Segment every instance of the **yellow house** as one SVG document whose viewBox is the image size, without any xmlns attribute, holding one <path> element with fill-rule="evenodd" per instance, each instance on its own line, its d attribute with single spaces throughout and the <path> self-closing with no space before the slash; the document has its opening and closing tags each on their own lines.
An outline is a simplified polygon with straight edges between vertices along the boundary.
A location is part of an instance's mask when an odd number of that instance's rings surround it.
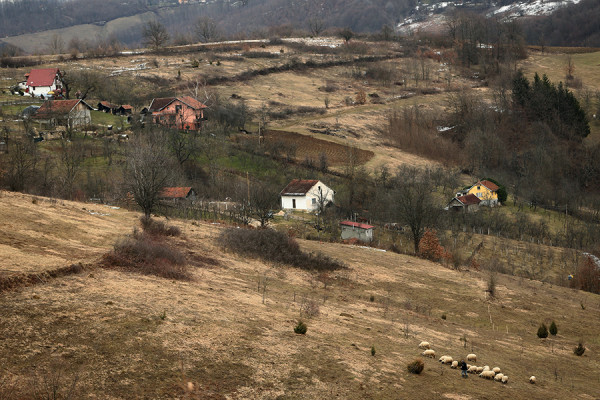
<svg viewBox="0 0 600 400">
<path fill-rule="evenodd" d="M 494 206 L 498 204 L 498 191 L 499 187 L 495 184 L 487 180 L 482 180 L 474 184 L 471 188 L 467 190 L 465 194 L 472 194 L 478 197 L 481 201 L 480 205 Z"/>
</svg>

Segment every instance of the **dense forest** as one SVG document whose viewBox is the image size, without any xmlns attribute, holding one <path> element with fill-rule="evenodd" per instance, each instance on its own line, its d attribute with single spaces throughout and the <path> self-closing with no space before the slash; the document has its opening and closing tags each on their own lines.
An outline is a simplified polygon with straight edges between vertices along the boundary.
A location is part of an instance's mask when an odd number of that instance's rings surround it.
<svg viewBox="0 0 600 400">
<path fill-rule="evenodd" d="M 349 28 L 355 32 L 377 32 L 384 26 L 393 27 L 406 18 L 426 18 L 429 12 L 415 0 L 372 0 L 368 2 L 357 0 L 304 0 L 291 2 L 286 0 L 248 0 L 235 2 L 226 0 L 217 0 L 207 3 L 194 2 L 180 5 L 177 1 L 141 0 L 126 2 L 119 0 L 88 0 L 22 0 L 11 2 L 0 2 L 0 36 L 10 36 L 61 28 L 82 24 L 96 24 L 102 27 L 107 21 L 152 11 L 158 20 L 165 26 L 173 38 L 193 38 L 195 22 L 202 16 L 214 19 L 220 37 L 263 37 L 267 35 L 283 35 L 302 32 L 317 35 L 335 28 Z M 584 0 L 577 4 L 559 9 L 550 16 L 519 19 L 527 43 L 534 44 L 568 46 L 600 46 L 600 30 L 596 21 L 600 18 L 600 4 L 594 0 Z M 489 9 L 491 2 L 470 2 L 462 7 L 448 7 L 443 9 L 450 24 L 457 12 L 470 11 L 479 13 L 482 17 Z M 134 25 L 121 29 L 113 36 L 124 45 L 140 45 L 140 27 Z M 495 4 L 499 6 L 515 2 L 507 0 Z M 89 41 L 95 38 L 80 38 Z"/>
<path fill-rule="evenodd" d="M 600 46 L 600 25 L 598 22 L 600 19 L 600 3 L 596 0 L 582 0 L 580 3 L 567 7 L 558 10 L 549 16 L 525 20 L 522 24 L 526 39 L 531 44 L 562 46 L 579 46 L 596 47 Z"/>
</svg>

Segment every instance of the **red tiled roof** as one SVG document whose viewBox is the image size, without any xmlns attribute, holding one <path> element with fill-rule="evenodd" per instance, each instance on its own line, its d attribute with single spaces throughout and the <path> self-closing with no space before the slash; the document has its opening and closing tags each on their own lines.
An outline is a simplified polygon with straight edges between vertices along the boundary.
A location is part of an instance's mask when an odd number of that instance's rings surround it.
<svg viewBox="0 0 600 400">
<path fill-rule="evenodd" d="M 464 205 L 475 205 L 480 203 L 482 201 L 476 195 L 472 194 L 467 194 L 469 195 L 461 196 L 457 197 L 456 199 Z"/>
<path fill-rule="evenodd" d="M 344 221 L 340 222 L 340 225 L 350 226 L 352 227 L 364 229 L 370 229 L 374 228 L 374 226 L 362 223 L 360 223 L 349 221 Z"/>
<path fill-rule="evenodd" d="M 27 80 L 27 86 L 51 86 L 57 74 L 61 74 L 58 68 L 48 68 L 46 69 L 32 69 L 30 73 L 26 74 Z"/>
<path fill-rule="evenodd" d="M 160 197 L 165 198 L 186 198 L 191 190 L 192 190 L 192 187 L 166 187 L 160 192 Z"/>
<path fill-rule="evenodd" d="M 151 103 L 151 104 L 148 109 L 148 111 L 153 112 L 159 111 L 166 107 L 172 102 L 177 99 L 175 97 L 172 97 L 168 98 L 154 98 Z"/>
<path fill-rule="evenodd" d="M 207 106 L 190 96 L 184 96 L 178 99 L 191 107 L 195 109 L 198 109 L 207 108 Z"/>
<path fill-rule="evenodd" d="M 48 117 L 67 114 L 80 102 L 84 103 L 88 108 L 92 108 L 86 103 L 79 99 L 75 99 L 73 100 L 53 100 L 45 101 L 35 114 L 34 117 Z"/>
<path fill-rule="evenodd" d="M 156 112 L 162 110 L 174 101 L 178 100 L 186 104 L 194 109 L 202 109 L 208 107 L 190 96 L 184 96 L 179 98 L 175 97 L 165 98 L 154 98 L 148 110 L 151 112 Z"/>
<path fill-rule="evenodd" d="M 100 101 L 99 103 L 103 106 L 107 108 L 114 109 L 112 108 L 117 108 L 117 106 L 107 101 Z"/>
<path fill-rule="evenodd" d="M 122 108 L 127 110 L 131 110 L 134 108 L 130 105 L 126 104 L 127 105 L 121 105 Z"/>
<path fill-rule="evenodd" d="M 496 191 L 500 188 L 497 185 L 492 182 L 487 180 L 480 181 L 480 183 L 492 191 Z"/>
<path fill-rule="evenodd" d="M 312 187 L 318 183 L 318 180 L 306 180 L 294 179 L 281 191 L 280 195 L 305 195 Z"/>
</svg>

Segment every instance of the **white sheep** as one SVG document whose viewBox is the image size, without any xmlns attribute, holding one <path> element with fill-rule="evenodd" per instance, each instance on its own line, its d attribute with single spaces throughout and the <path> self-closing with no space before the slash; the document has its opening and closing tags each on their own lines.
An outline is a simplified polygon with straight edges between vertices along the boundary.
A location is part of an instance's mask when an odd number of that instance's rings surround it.
<svg viewBox="0 0 600 400">
<path fill-rule="evenodd" d="M 531 384 L 535 384 L 536 382 L 536 378 L 535 376 L 531 376 L 529 379 L 529 381 Z"/>
<path fill-rule="evenodd" d="M 429 342 L 425 341 L 422 341 L 418 346 L 419 348 L 424 349 L 429 349 L 431 348 Z"/>
<path fill-rule="evenodd" d="M 480 374 L 479 373 L 483 372 L 484 368 L 482 367 L 477 367 L 476 372 L 476 373 Z"/>
<path fill-rule="evenodd" d="M 495 375 L 495 374 L 493 371 L 489 370 L 485 371 L 483 371 L 479 376 L 486 379 L 493 379 Z"/>
<path fill-rule="evenodd" d="M 458 368 L 458 361 L 452 361 L 451 368 L 456 369 Z"/>
<path fill-rule="evenodd" d="M 507 375 L 503 375 L 502 379 L 502 383 L 506 384 L 508 381 L 508 377 Z"/>
<path fill-rule="evenodd" d="M 501 372 L 501 369 L 498 367 L 494 367 L 492 370 L 497 374 Z"/>
<path fill-rule="evenodd" d="M 440 356 L 439 362 L 441 362 L 443 364 L 451 364 L 453 362 L 453 358 L 451 356 L 447 356 L 445 355 L 441 357 Z"/>
<path fill-rule="evenodd" d="M 467 357 L 467 361 L 477 361 L 477 356 L 474 354 L 468 354 Z"/>
<path fill-rule="evenodd" d="M 471 369 L 471 364 L 468 364 L 467 362 L 467 371 L 470 367 Z"/>
<path fill-rule="evenodd" d="M 471 373 L 476 373 L 478 369 L 478 367 L 473 365 L 473 367 L 472 365 L 469 369 L 468 367 L 468 372 Z"/>
<path fill-rule="evenodd" d="M 497 381 L 501 381 L 504 375 L 501 373 L 499 373 L 495 375 L 494 379 Z"/>
<path fill-rule="evenodd" d="M 490 370 L 490 367 L 486 365 L 486 366 L 483 367 L 483 371 L 487 371 Z"/>
<path fill-rule="evenodd" d="M 435 351 L 431 349 L 428 349 L 421 353 L 422 356 L 428 357 L 435 358 Z"/>
</svg>

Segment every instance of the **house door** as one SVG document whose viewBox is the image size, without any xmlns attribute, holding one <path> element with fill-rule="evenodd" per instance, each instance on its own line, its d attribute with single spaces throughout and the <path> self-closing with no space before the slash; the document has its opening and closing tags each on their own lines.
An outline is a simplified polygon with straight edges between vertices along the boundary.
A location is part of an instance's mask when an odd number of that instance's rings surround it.
<svg viewBox="0 0 600 400">
<path fill-rule="evenodd" d="M 296 207 L 296 199 L 292 199 L 292 208 L 295 209 Z"/>
</svg>

